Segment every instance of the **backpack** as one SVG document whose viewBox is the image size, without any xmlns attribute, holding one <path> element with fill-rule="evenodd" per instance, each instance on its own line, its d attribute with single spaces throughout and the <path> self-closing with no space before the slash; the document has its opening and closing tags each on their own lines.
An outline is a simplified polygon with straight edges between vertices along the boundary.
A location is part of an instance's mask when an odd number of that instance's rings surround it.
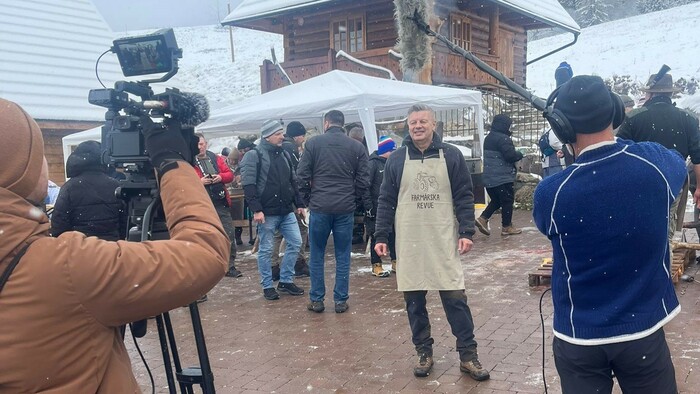
<svg viewBox="0 0 700 394">
<path fill-rule="evenodd" d="M 547 157 L 556 153 L 556 150 L 550 146 L 549 141 L 549 134 L 551 130 L 548 130 L 542 134 L 538 141 L 538 146 L 543 157 Z"/>
</svg>

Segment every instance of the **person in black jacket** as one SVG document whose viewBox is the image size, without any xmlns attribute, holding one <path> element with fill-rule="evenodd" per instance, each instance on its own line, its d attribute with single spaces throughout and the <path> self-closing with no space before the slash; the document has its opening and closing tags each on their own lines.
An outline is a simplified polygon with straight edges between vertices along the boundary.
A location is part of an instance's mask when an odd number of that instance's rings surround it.
<svg viewBox="0 0 700 394">
<path fill-rule="evenodd" d="M 119 181 L 106 175 L 107 167 L 101 163 L 101 146 L 99 142 L 93 141 L 86 141 L 81 143 L 69 157 L 66 164 L 66 172 L 69 179 L 60 190 L 51 219 L 51 235 L 57 237 L 66 231 L 79 231 L 88 236 L 95 236 L 103 240 L 114 241 L 126 238 L 126 222 L 128 213 L 124 201 L 119 199 L 115 195 L 115 190 L 119 185 Z"/>
<path fill-rule="evenodd" d="M 311 287 L 309 293 L 311 303 L 306 307 L 313 312 L 320 313 L 325 309 L 323 302 L 325 296 L 324 265 L 325 251 L 329 234 L 333 233 L 336 267 L 336 279 L 334 291 L 335 313 L 342 313 L 348 310 L 348 297 L 351 246 L 356 196 L 362 196 L 365 210 L 372 209 L 372 204 L 368 191 L 369 183 L 367 150 L 360 143 L 348 137 L 343 129 L 344 115 L 341 111 L 333 110 L 324 115 L 324 134 L 315 137 L 306 142 L 305 149 L 296 172 L 300 182 L 300 190 L 305 197 L 311 212 L 309 227 Z"/>
<path fill-rule="evenodd" d="M 483 178 L 490 200 L 486 208 L 476 221 L 476 225 L 480 232 L 486 235 L 490 235 L 488 221 L 495 211 L 501 208 L 502 212 L 502 220 L 501 235 L 505 236 L 519 234 L 523 231 L 512 224 L 512 217 L 514 198 L 514 183 L 516 178 L 517 170 L 515 163 L 523 158 L 523 153 L 516 151 L 510 136 L 511 118 L 504 114 L 494 116 L 490 132 L 484 140 L 484 165 Z"/>
<path fill-rule="evenodd" d="M 388 272 L 383 269 L 381 256 L 378 255 L 374 249 L 376 242 L 376 238 L 374 235 L 376 220 L 376 211 L 382 182 L 384 178 L 384 170 L 386 161 L 396 148 L 396 144 L 391 137 L 383 136 L 378 143 L 378 149 L 370 155 L 369 160 L 370 188 L 370 194 L 372 199 L 373 207 L 365 217 L 365 226 L 371 242 L 370 255 L 371 253 L 372 275 L 379 277 L 388 277 L 392 271 L 396 272 L 396 263 L 395 234 L 393 230 L 389 233 L 388 243 L 392 265 L 392 269 Z"/>
<path fill-rule="evenodd" d="M 387 256 L 388 238 L 395 222 L 397 255 L 399 262 L 396 275 L 398 290 L 403 292 L 413 341 L 419 359 L 412 372 L 418 377 L 429 376 L 433 366 L 433 341 L 426 303 L 427 290 L 438 290 L 451 329 L 456 338 L 456 348 L 460 357 L 460 369 L 476 380 L 489 380 L 489 373 L 479 362 L 474 334 L 474 323 L 465 292 L 464 271 L 459 257 L 471 250 L 474 231 L 474 200 L 471 177 L 462 153 L 454 146 L 443 143 L 435 132 L 436 124 L 434 110 L 423 104 L 415 104 L 408 111 L 409 137 L 405 140 L 405 145 L 392 154 L 387 161 L 378 201 L 375 250 L 379 256 Z"/>
<path fill-rule="evenodd" d="M 253 219 L 257 226 L 260 243 L 258 254 L 258 266 L 264 298 L 268 300 L 279 299 L 278 291 L 295 296 L 303 295 L 304 291 L 293 283 L 293 266 L 301 245 L 301 238 L 295 212 L 301 213 L 304 207 L 296 183 L 291 159 L 282 147 L 284 136 L 284 129 L 280 123 L 274 120 L 269 120 L 262 125 L 260 145 L 246 154 L 241 163 L 242 183 L 246 200 L 254 215 Z M 280 280 L 276 291 L 273 285 L 271 263 L 274 235 L 278 230 L 287 241 L 287 246 L 281 266 Z"/>
<path fill-rule="evenodd" d="M 676 151 L 684 160 L 690 157 L 696 182 L 700 181 L 700 135 L 698 123 L 698 119 L 689 113 L 676 107 L 672 100 L 672 94 L 679 91 L 673 85 L 671 74 L 665 74 L 657 79 L 657 74 L 652 74 L 645 88 L 642 89 L 646 94 L 643 106 L 630 112 L 627 116 L 618 130 L 617 137 L 638 142 L 647 141 L 656 142 L 669 149 Z M 685 204 L 680 204 L 681 198 L 684 203 L 690 185 L 686 181 L 678 196 L 670 210 L 669 227 L 669 239 L 673 237 L 677 226 L 678 218 L 683 218 L 685 210 Z M 694 201 L 697 205 L 700 198 L 700 188 L 695 191 L 693 197 Z"/>
<path fill-rule="evenodd" d="M 292 121 L 287 125 L 282 144 L 282 148 L 287 152 L 291 160 L 295 176 L 300 158 L 301 154 L 301 149 L 305 140 L 305 136 L 307 132 L 306 128 L 299 121 Z M 301 277 L 309 277 L 309 270 L 304 253 L 308 238 L 308 228 L 302 223 L 303 215 L 298 215 L 297 218 L 299 225 L 301 240 L 301 246 L 294 268 L 294 276 Z M 275 232 L 274 245 L 272 253 L 272 273 L 273 281 L 280 279 L 280 259 L 279 254 L 283 235 L 279 232 Z"/>
</svg>

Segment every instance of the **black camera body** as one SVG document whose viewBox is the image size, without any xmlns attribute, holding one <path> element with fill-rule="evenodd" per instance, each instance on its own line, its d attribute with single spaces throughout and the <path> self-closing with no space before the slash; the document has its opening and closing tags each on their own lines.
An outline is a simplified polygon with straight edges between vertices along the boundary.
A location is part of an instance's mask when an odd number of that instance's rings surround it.
<svg viewBox="0 0 700 394">
<path fill-rule="evenodd" d="M 178 61 L 182 56 L 182 50 L 178 48 L 172 29 L 162 29 L 152 34 L 141 36 L 123 38 L 115 40 L 110 50 L 116 53 L 124 76 L 130 76 L 167 73 L 159 78 L 135 82 L 119 81 L 114 84 L 114 88 L 94 89 L 89 91 L 88 100 L 91 104 L 107 108 L 105 115 L 105 123 L 102 128 L 102 162 L 116 168 L 122 168 L 128 173 L 140 173 L 144 176 L 153 172 L 145 147 L 142 127 L 140 119 L 144 116 L 150 117 L 155 123 L 162 122 L 166 125 L 179 126 L 179 120 L 183 112 L 187 112 L 185 100 L 178 89 L 166 89 L 165 93 L 155 94 L 149 84 L 153 82 L 165 82 L 178 72 Z M 171 127 L 179 132 L 182 127 Z M 139 99 L 131 99 L 134 95 Z"/>
</svg>

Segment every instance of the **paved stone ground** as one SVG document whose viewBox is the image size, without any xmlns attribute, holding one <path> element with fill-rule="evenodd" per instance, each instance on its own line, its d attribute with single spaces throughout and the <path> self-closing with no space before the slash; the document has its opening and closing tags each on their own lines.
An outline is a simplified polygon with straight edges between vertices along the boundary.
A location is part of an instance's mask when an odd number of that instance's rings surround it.
<svg viewBox="0 0 700 394">
<path fill-rule="evenodd" d="M 431 318 L 436 363 L 430 377 L 419 379 L 412 376 L 412 367 L 416 360 L 402 297 L 395 289 L 395 278 L 374 278 L 369 273 L 369 260 L 359 248 L 353 252 L 350 286 L 349 312 L 342 314 L 333 313 L 332 292 L 334 265 L 332 256 L 326 261 L 327 310 L 319 315 L 306 310 L 307 296 L 295 297 L 284 295 L 278 301 L 266 301 L 262 296 L 255 258 L 244 250 L 238 267 L 244 272 L 243 278 L 224 278 L 209 294 L 209 301 L 199 306 L 218 393 L 372 393 L 544 393 L 542 370 L 542 335 L 538 305 L 543 288 L 528 288 L 527 275 L 552 251 L 548 241 L 534 228 L 529 211 L 515 211 L 514 223 L 525 230 L 522 235 L 501 238 L 498 215 L 492 220 L 493 236 L 487 237 L 477 233 L 473 250 L 462 259 L 467 285 L 467 294 L 474 318 L 481 362 L 491 371 L 491 381 L 476 382 L 460 372 L 455 343 L 436 292 L 429 293 L 428 308 Z M 700 375 L 694 371 L 700 357 L 700 282 L 681 282 L 676 287 L 682 306 L 682 313 L 665 328 L 675 364 L 680 393 L 696 393 L 700 384 Z M 155 323 L 149 322 L 149 334 L 138 341 L 156 378 L 156 392 L 168 393 Z M 188 311 L 184 308 L 170 312 L 184 366 L 197 364 Z M 544 342 L 546 380 L 550 393 L 561 393 L 551 351 L 551 299 L 548 293 L 544 298 L 545 337 Z M 150 392 L 151 388 L 144 366 L 128 342 L 135 372 L 144 392 Z M 691 265 L 687 272 L 699 278 L 700 265 Z M 300 287 L 309 290 L 309 278 L 295 280 Z M 698 241 L 693 232 L 692 242 Z"/>
</svg>

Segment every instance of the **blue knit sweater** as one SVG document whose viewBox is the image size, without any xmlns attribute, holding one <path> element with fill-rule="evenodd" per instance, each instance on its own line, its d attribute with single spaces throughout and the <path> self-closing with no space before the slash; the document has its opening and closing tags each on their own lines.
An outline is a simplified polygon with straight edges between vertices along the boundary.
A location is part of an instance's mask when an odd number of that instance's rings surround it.
<svg viewBox="0 0 700 394">
<path fill-rule="evenodd" d="M 556 336 L 570 343 L 582 345 L 595 345 L 635 340 L 652 334 L 681 311 L 670 276 L 670 263 L 667 237 L 669 208 L 687 176 L 683 160 L 678 155 L 655 143 L 636 143 L 619 139 L 613 143 L 583 152 L 572 166 L 560 173 L 544 179 L 535 190 L 533 216 L 538 229 L 552 241 L 553 251 L 552 292 L 554 311 L 553 329 Z"/>
</svg>

